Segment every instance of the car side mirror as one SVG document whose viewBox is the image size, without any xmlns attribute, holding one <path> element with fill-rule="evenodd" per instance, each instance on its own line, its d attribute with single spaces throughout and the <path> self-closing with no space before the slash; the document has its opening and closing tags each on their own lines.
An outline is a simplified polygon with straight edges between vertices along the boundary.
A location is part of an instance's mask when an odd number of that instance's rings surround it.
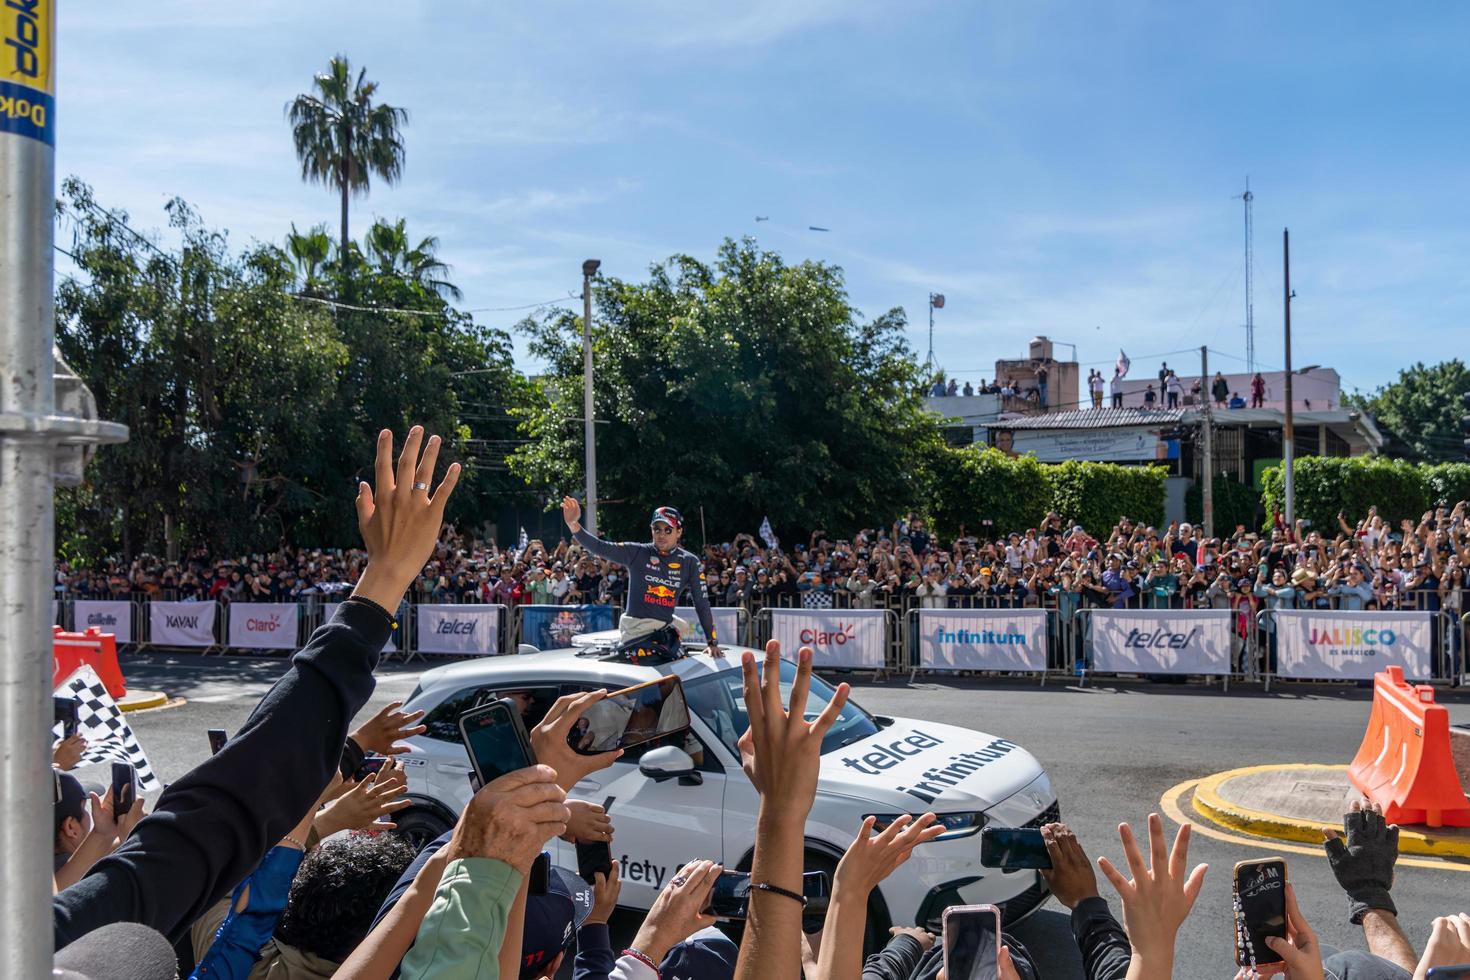
<svg viewBox="0 0 1470 980">
<path fill-rule="evenodd" d="M 676 746 L 662 746 L 648 751 L 641 758 L 639 764 L 640 773 L 658 783 L 674 778 L 679 778 L 682 784 L 702 784 L 702 777 L 697 770 L 693 759 L 686 751 Z"/>
</svg>

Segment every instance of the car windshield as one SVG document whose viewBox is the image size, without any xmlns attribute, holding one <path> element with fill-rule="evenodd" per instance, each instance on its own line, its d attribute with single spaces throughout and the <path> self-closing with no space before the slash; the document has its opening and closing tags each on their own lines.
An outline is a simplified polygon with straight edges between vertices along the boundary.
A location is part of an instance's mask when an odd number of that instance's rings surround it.
<svg viewBox="0 0 1470 980">
<path fill-rule="evenodd" d="M 684 688 L 689 707 L 735 756 L 739 756 L 738 741 L 748 726 L 741 669 L 736 667 L 716 674 L 685 682 Z M 871 717 L 850 699 L 823 741 L 822 754 L 868 737 L 880 729 Z M 807 720 L 815 720 L 826 707 L 835 693 L 833 688 L 814 674 L 811 678 L 805 713 Z M 780 679 L 782 704 L 788 703 L 797 667 L 782 659 Z"/>
</svg>

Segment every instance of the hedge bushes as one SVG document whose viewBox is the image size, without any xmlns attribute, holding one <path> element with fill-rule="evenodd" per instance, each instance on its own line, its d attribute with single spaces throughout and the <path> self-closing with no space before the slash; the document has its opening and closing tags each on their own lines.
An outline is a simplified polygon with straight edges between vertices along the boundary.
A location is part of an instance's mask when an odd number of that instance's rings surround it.
<svg viewBox="0 0 1470 980">
<path fill-rule="evenodd" d="M 1314 528 L 1326 533 L 1336 533 L 1338 512 L 1344 512 L 1351 523 L 1364 517 L 1370 505 L 1376 506 L 1379 515 L 1395 527 L 1405 518 L 1417 522 L 1425 511 L 1437 506 L 1453 506 L 1458 500 L 1470 499 L 1470 463 L 1420 464 L 1377 457 L 1322 457 L 1308 456 L 1295 460 L 1295 516 L 1310 520 Z M 1264 472 L 1262 500 L 1268 514 L 1284 510 L 1284 470 L 1277 466 Z"/>
<path fill-rule="evenodd" d="M 1250 529 L 1258 527 L 1257 513 L 1261 500 L 1251 487 L 1225 478 L 1217 478 L 1213 484 L 1214 528 L 1217 537 L 1231 534 L 1237 525 L 1243 525 Z M 1203 523 L 1203 503 L 1201 486 L 1197 483 L 1186 491 L 1185 506 L 1187 519 L 1198 526 Z"/>
<path fill-rule="evenodd" d="M 1105 536 L 1121 516 L 1156 525 L 1163 522 L 1166 470 L 1159 467 L 1129 467 L 1102 463 L 1070 461 L 1059 464 L 1041 464 L 1032 456 L 1012 458 L 992 448 L 965 447 L 945 450 L 931 465 L 929 512 L 935 528 L 942 537 L 953 537 L 962 527 L 972 533 L 985 534 L 984 520 L 993 521 L 993 531 L 1006 532 L 1037 526 L 1049 510 L 1058 511 L 1068 523 L 1079 523 L 1091 533 Z"/>
</svg>

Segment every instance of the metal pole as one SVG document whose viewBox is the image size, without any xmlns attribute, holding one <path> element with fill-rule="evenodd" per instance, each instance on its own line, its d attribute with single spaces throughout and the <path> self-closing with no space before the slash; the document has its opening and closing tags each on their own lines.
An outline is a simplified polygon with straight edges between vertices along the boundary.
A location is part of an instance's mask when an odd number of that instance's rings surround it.
<svg viewBox="0 0 1470 980">
<path fill-rule="evenodd" d="M 584 310 L 583 334 L 584 348 L 584 413 L 585 435 L 586 511 L 582 522 L 589 532 L 595 534 L 598 529 L 596 460 L 594 418 L 593 379 L 593 358 L 591 328 L 592 320 L 592 302 L 591 281 L 600 266 L 600 260 L 590 259 L 583 263 L 584 283 L 583 288 Z"/>
<path fill-rule="evenodd" d="M 1283 229 L 1284 311 L 1285 363 L 1285 406 L 1283 440 L 1284 488 L 1284 518 L 1289 532 L 1294 528 L 1294 439 L 1291 346 L 1291 327 L 1290 306 L 1292 295 L 1290 284 L 1289 259 L 1289 229 Z"/>
<path fill-rule="evenodd" d="M 0 854 L 0 955 L 10 978 L 51 976 L 53 931 L 51 914 L 52 792 L 50 773 L 50 608 L 54 545 L 51 418 L 54 414 L 53 362 L 54 56 L 54 2 L 28 7 L 13 3 L 0 20 L 0 233 L 0 362 L 5 376 L 0 388 Z"/>
<path fill-rule="evenodd" d="M 1206 346 L 1201 346 L 1202 366 L 1202 391 L 1204 398 L 1202 481 L 1202 513 L 1203 535 L 1206 540 L 1214 537 L 1213 474 L 1213 442 L 1212 397 L 1209 387 L 1208 358 Z"/>
</svg>

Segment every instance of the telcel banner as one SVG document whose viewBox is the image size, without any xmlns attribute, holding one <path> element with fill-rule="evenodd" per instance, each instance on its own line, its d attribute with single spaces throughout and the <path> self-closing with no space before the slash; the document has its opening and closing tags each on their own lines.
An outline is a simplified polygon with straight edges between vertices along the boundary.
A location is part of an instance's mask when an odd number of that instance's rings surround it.
<svg viewBox="0 0 1470 980">
<path fill-rule="evenodd" d="M 74 629 L 80 633 L 93 626 L 105 633 L 113 634 L 118 645 L 133 643 L 132 629 L 131 602 L 124 600 L 75 600 L 74 605 Z"/>
<path fill-rule="evenodd" d="M 323 624 L 331 620 L 341 603 L 337 602 L 327 602 L 322 604 L 322 617 L 321 621 Z M 395 641 L 396 632 L 392 632 L 382 651 L 384 653 L 397 651 L 398 647 Z"/>
<path fill-rule="evenodd" d="M 734 608 L 712 608 L 711 612 L 718 640 L 721 645 L 731 645 L 740 642 L 739 631 L 739 611 Z M 675 607 L 675 615 L 689 623 L 692 628 L 687 639 L 706 645 L 707 639 L 698 618 L 697 611 L 692 607 Z"/>
<path fill-rule="evenodd" d="M 1046 643 L 1046 611 L 1039 609 L 923 609 L 918 614 L 918 670 L 1000 670 L 1044 672 L 1047 666 Z"/>
<path fill-rule="evenodd" d="M 472 604 L 444 605 L 421 604 L 416 607 L 418 652 L 428 654 L 493 655 L 499 652 L 499 628 L 502 605 Z"/>
<path fill-rule="evenodd" d="M 1112 673 L 1228 674 L 1232 672 L 1231 637 L 1231 611 L 1227 609 L 1179 610 L 1124 610 L 1100 609 L 1089 614 L 1092 632 L 1092 670 Z"/>
<path fill-rule="evenodd" d="M 885 666 L 886 610 L 772 609 L 772 638 L 780 642 L 783 656 L 793 659 L 800 647 L 809 646 L 813 648 L 815 666 L 882 670 Z"/>
<path fill-rule="evenodd" d="M 236 602 L 229 607 L 227 617 L 227 645 L 232 648 L 255 649 L 297 649 L 299 606 L 295 603 L 256 603 Z"/>
<path fill-rule="evenodd" d="M 210 647 L 218 645 L 214 633 L 218 609 L 217 602 L 154 601 L 149 603 L 150 641 L 153 645 L 181 647 Z"/>
<path fill-rule="evenodd" d="M 1407 678 L 1426 679 L 1432 675 L 1433 613 L 1318 610 L 1281 610 L 1273 614 L 1278 638 L 1277 675 L 1282 677 L 1332 679 L 1369 679 L 1390 665 L 1401 665 Z"/>
</svg>

